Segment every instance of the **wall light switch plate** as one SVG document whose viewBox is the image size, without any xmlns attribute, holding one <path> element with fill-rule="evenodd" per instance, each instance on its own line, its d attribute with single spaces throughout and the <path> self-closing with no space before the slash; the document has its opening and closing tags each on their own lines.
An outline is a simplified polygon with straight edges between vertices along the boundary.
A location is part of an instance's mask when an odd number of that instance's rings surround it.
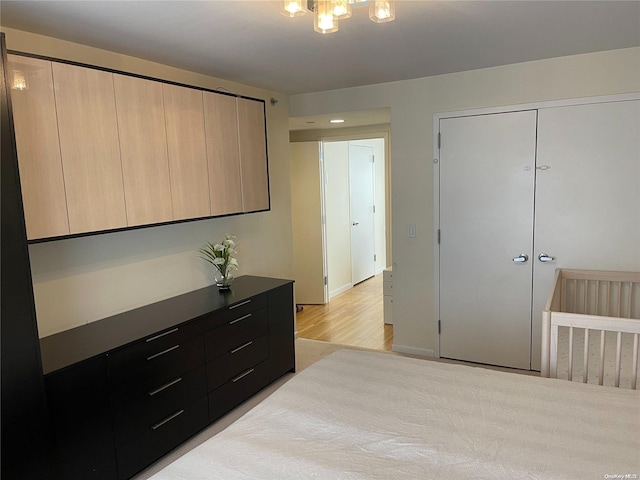
<svg viewBox="0 0 640 480">
<path fill-rule="evenodd" d="M 409 224 L 407 227 L 407 237 L 410 238 L 415 238 L 416 236 L 416 225 L 414 224 Z"/>
</svg>

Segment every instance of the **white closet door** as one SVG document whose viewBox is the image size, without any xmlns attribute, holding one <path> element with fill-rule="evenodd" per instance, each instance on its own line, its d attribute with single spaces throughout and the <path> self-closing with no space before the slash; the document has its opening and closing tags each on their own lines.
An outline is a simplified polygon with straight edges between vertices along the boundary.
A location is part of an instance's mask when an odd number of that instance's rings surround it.
<svg viewBox="0 0 640 480">
<path fill-rule="evenodd" d="M 535 247 L 532 369 L 540 369 L 541 314 L 551 289 L 556 268 L 640 271 L 640 101 L 618 102 L 539 109 L 538 138 L 538 166 L 536 184 Z M 537 257 L 543 252 L 555 259 L 544 264 Z"/>
<path fill-rule="evenodd" d="M 352 281 L 354 285 L 375 275 L 375 240 L 374 207 L 375 200 L 374 193 L 374 176 L 373 147 L 354 145 L 350 143 L 349 148 L 350 217 L 351 223 L 351 247 Z"/>
<path fill-rule="evenodd" d="M 441 323 L 440 356 L 450 358 L 526 369 L 530 368 L 532 251 L 536 130 L 536 111 L 519 112 L 446 119 L 440 121 L 442 144 L 440 152 L 440 317 Z M 528 256 L 528 261 L 518 261 L 521 254 Z"/>
</svg>

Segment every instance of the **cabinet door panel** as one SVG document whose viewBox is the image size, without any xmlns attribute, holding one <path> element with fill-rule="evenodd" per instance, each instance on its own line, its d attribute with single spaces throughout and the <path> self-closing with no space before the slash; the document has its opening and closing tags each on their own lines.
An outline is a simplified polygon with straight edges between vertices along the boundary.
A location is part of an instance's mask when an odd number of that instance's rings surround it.
<svg viewBox="0 0 640 480">
<path fill-rule="evenodd" d="M 167 84 L 163 84 L 163 89 L 172 196 L 173 214 L 176 220 L 209 216 L 211 212 L 210 207 L 208 174 L 202 91 Z"/>
<path fill-rule="evenodd" d="M 225 95 L 203 92 L 204 104 L 205 122 L 210 191 L 211 215 L 219 215 L 242 212 L 242 190 L 239 155 L 236 98 Z"/>
<path fill-rule="evenodd" d="M 128 226 L 165 222 L 173 220 L 171 201 L 171 193 L 164 113 L 162 83 L 117 74 L 113 77 L 114 83 L 120 145 Z"/>
<path fill-rule="evenodd" d="M 15 80 L 21 75 L 27 82 L 24 89 L 12 87 L 11 94 L 23 200 L 28 239 L 44 238 L 70 234 L 59 142 L 51 62 L 44 60 L 13 55 L 8 55 L 9 68 Z"/>
<path fill-rule="evenodd" d="M 248 212 L 270 209 L 268 177 L 266 149 L 266 136 L 264 110 L 264 104 L 258 101 L 238 98 L 238 124 L 242 186 L 243 210 Z"/>
<path fill-rule="evenodd" d="M 57 110 L 59 135 L 69 217 L 70 234 L 126 227 L 127 223 L 113 85 L 112 73 L 53 62 L 53 73 Z"/>
</svg>

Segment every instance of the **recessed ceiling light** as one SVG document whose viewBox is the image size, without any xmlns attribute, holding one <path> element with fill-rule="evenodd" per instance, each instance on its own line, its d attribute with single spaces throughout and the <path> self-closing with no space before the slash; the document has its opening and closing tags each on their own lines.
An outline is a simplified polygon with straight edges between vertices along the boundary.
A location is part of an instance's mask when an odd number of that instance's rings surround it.
<svg viewBox="0 0 640 480">
<path fill-rule="evenodd" d="M 344 123 L 344 119 L 333 119 L 329 121 L 333 124 Z"/>
</svg>

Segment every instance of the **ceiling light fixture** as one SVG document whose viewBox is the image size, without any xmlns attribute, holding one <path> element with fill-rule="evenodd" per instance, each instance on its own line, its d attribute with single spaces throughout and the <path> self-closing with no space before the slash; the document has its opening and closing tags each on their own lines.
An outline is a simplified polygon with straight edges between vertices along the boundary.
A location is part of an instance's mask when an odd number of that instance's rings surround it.
<svg viewBox="0 0 640 480">
<path fill-rule="evenodd" d="M 290 17 L 294 17 L 306 14 L 308 10 L 314 11 L 314 31 L 324 34 L 332 33 L 338 30 L 338 20 L 350 18 L 352 14 L 352 7 L 369 4 L 369 18 L 376 23 L 383 23 L 395 20 L 395 0 L 283 0 L 283 6 L 281 13 L 285 16 Z"/>
</svg>

